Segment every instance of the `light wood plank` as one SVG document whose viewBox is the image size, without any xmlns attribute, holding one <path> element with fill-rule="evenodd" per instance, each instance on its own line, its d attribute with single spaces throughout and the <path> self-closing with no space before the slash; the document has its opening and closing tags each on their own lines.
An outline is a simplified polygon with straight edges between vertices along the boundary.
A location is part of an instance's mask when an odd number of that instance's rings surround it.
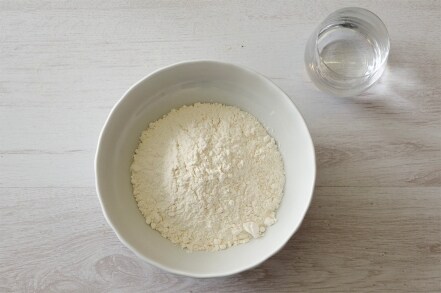
<svg viewBox="0 0 441 293">
<path fill-rule="evenodd" d="M 359 187 L 343 188 L 321 187 L 316 189 L 312 205 L 300 230 L 282 251 L 257 268 L 232 277 L 218 279 L 200 280 L 172 275 L 144 263 L 120 243 L 99 212 L 99 205 L 94 188 L 0 188 L 2 198 L 8 195 L 8 204 L 1 207 L 0 215 L 3 220 L 0 229 L 1 238 L 0 257 L 3 292 L 46 292 L 51 291 L 62 292 L 70 290 L 83 292 L 100 291 L 130 292 L 144 290 L 156 292 L 230 292 L 234 291 L 249 292 L 308 292 L 317 290 L 327 292 L 381 291 L 388 292 L 435 292 L 441 290 L 440 278 L 441 266 L 441 188 L 389 188 Z"/>
<path fill-rule="evenodd" d="M 441 1 L 150 1 L 19 1 L 7 0 L 0 3 L 0 292 L 93 292 L 97 291 L 124 292 L 234 292 L 441 292 L 441 41 L 440 27 Z M 306 119 L 316 146 L 318 171 L 316 195 L 301 229 L 281 252 L 256 269 L 228 278 L 199 280 L 171 275 L 142 262 L 120 243 L 104 220 L 94 190 L 93 161 L 98 134 L 112 106 L 130 85 L 152 71 L 175 62 L 193 59 L 214 59 L 248 66 L 268 76 L 292 98 Z M 359 97 L 347 99 L 333 98 L 315 89 L 304 71 L 303 56 L 304 44 L 315 26 L 331 12 L 344 6 L 360 6 L 372 10 L 383 19 L 391 35 L 392 46 L 388 69 L 378 84 Z"/>
</svg>

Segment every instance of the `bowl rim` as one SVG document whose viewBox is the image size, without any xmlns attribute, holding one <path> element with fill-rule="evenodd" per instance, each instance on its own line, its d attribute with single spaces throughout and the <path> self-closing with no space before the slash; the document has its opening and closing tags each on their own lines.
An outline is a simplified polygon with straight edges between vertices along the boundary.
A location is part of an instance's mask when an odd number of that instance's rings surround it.
<svg viewBox="0 0 441 293">
<path fill-rule="evenodd" d="M 303 116 L 289 96 L 278 86 L 271 80 L 262 74 L 252 69 L 237 64 L 213 60 L 199 59 L 201 60 L 191 60 L 178 62 L 158 69 L 145 76 L 131 86 L 124 93 L 113 106 L 106 119 L 99 136 L 96 150 L 94 163 L 95 185 L 102 212 L 107 222 L 114 232 L 119 240 L 137 256 L 146 262 L 156 267 L 168 272 L 179 275 L 197 278 L 203 278 L 224 277 L 232 275 L 257 267 L 280 251 L 289 241 L 301 226 L 309 209 L 314 195 L 314 191 L 316 180 L 316 157 L 314 144 L 308 127 Z M 163 71 L 169 70 L 181 66 L 194 65 L 196 64 L 207 64 L 215 66 L 219 65 L 233 69 L 257 77 L 260 81 L 265 83 L 277 91 L 289 102 L 293 109 L 298 114 L 302 121 L 306 131 L 308 141 L 312 149 L 313 169 L 312 167 L 313 175 L 312 186 L 310 187 L 309 200 L 301 218 L 302 219 L 297 226 L 282 244 L 275 248 L 273 252 L 268 255 L 263 259 L 238 268 L 236 269 L 221 273 L 196 273 L 179 270 L 152 260 L 144 255 L 123 238 L 113 222 L 106 207 L 102 194 L 100 186 L 100 151 L 102 148 L 104 133 L 112 117 L 123 100 L 128 96 L 131 91 L 146 80 Z"/>
</svg>

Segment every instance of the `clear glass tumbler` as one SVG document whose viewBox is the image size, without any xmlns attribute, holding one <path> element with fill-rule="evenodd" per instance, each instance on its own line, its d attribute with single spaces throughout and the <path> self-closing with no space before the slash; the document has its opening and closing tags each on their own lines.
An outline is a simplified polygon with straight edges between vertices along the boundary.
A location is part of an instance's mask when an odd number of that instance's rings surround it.
<svg viewBox="0 0 441 293">
<path fill-rule="evenodd" d="M 373 13 L 366 9 L 350 7 L 338 10 L 327 17 L 316 29 L 308 41 L 305 52 L 305 61 L 308 74 L 316 86 L 322 90 L 333 95 L 345 97 L 358 95 L 376 82 L 380 77 L 385 69 L 390 48 L 389 34 L 383 22 Z"/>
</svg>

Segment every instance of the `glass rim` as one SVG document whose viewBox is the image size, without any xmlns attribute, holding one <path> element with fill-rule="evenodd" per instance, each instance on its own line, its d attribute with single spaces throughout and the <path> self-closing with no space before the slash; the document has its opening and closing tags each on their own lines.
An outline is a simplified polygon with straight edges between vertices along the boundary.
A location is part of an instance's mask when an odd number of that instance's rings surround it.
<svg viewBox="0 0 441 293">
<path fill-rule="evenodd" d="M 386 26 L 382 20 L 373 12 L 367 9 L 359 7 L 347 7 L 341 8 L 336 10 L 327 16 L 319 25 L 314 32 L 314 39 L 315 54 L 317 54 L 320 63 L 321 63 L 330 71 L 334 74 L 346 78 L 363 78 L 374 74 L 380 70 L 384 65 L 387 61 L 389 55 L 390 49 L 390 36 Z M 358 12 L 358 11 L 362 11 L 372 16 L 377 20 L 384 31 L 386 35 L 387 41 L 387 51 L 382 61 L 378 67 L 373 72 L 358 76 L 349 76 L 341 74 L 330 68 L 322 59 L 319 53 L 318 44 L 318 38 L 320 34 L 324 29 L 328 27 L 327 25 L 322 29 L 320 29 L 321 24 L 322 24 L 333 15 L 346 10 L 350 11 L 351 10 Z"/>
</svg>

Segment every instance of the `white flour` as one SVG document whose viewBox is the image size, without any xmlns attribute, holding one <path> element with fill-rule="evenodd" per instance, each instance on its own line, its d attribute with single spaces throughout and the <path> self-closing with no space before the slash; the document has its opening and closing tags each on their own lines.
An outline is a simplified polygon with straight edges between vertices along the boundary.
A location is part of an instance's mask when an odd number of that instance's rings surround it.
<svg viewBox="0 0 441 293">
<path fill-rule="evenodd" d="M 275 213 L 281 200 L 285 180 L 283 162 L 274 139 L 270 137 L 262 125 L 251 115 L 234 107 L 217 104 L 197 104 L 190 106 L 185 106 L 177 110 L 173 110 L 161 119 L 150 124 L 148 129 L 143 132 L 131 168 L 134 194 L 140 210 L 152 228 L 158 231 L 165 237 L 191 251 L 210 251 L 222 249 L 262 236 L 267 227 L 275 223 L 276 219 Z"/>
</svg>

